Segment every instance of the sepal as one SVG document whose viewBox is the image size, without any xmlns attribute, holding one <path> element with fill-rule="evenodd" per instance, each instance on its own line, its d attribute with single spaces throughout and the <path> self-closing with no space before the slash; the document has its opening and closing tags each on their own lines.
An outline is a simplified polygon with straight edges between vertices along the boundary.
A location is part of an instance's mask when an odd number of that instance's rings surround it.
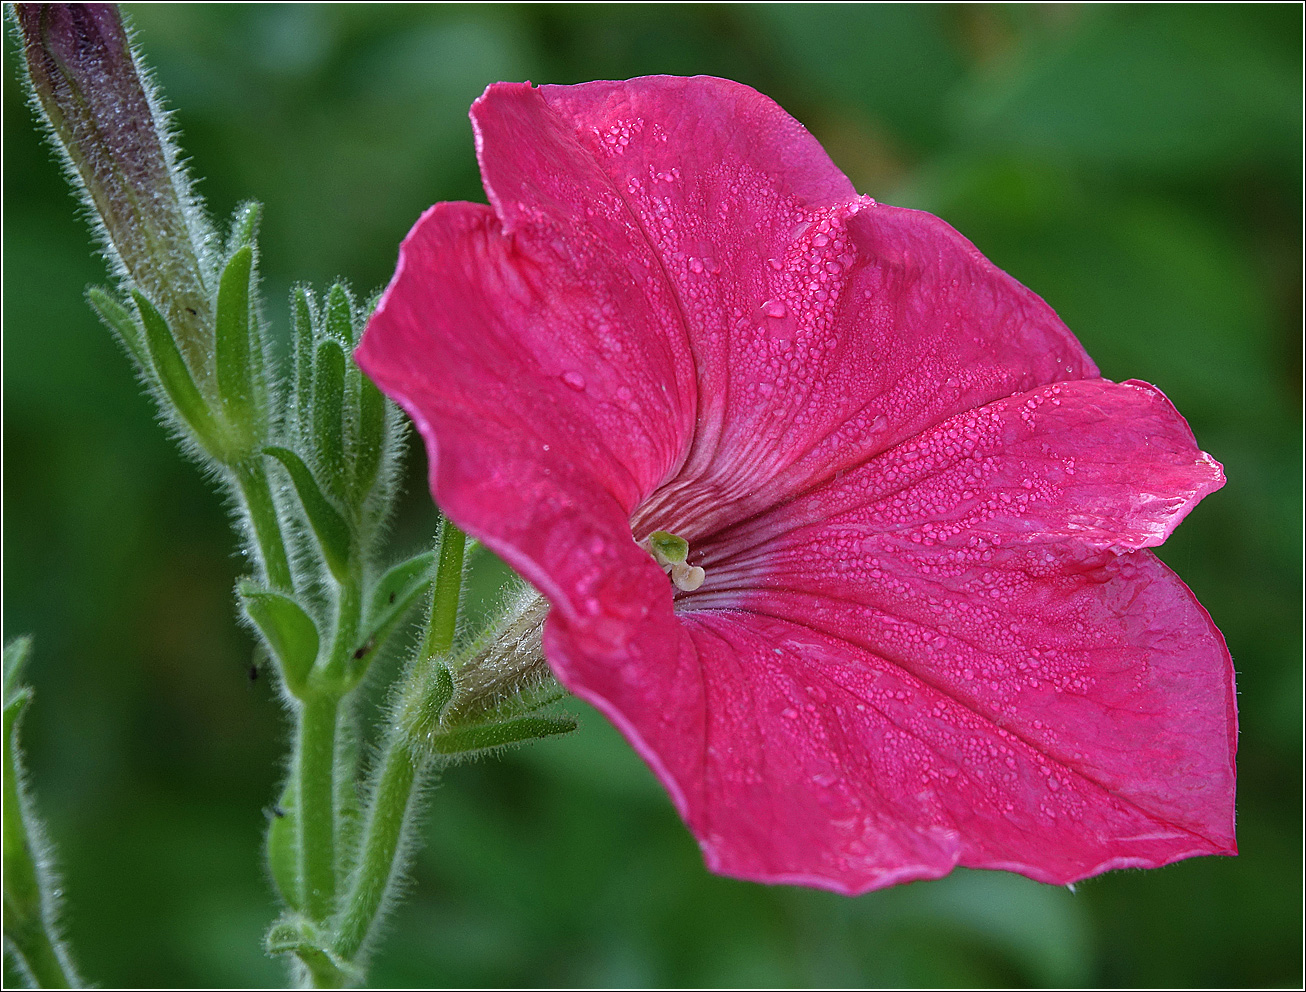
<svg viewBox="0 0 1306 992">
<path fill-rule="evenodd" d="M 290 306 L 293 332 L 295 377 L 294 382 L 294 411 L 296 421 L 301 437 L 307 437 L 311 423 L 312 371 L 315 338 L 314 330 L 319 318 L 311 290 L 303 285 L 292 290 Z"/>
<path fill-rule="evenodd" d="M 257 344 L 251 342 L 251 328 L 256 326 L 251 314 L 251 284 L 253 276 L 254 250 L 252 245 L 245 244 L 235 250 L 224 267 L 219 284 L 216 315 L 215 360 L 218 390 L 222 403 L 223 415 L 236 444 L 244 451 L 252 445 L 259 432 L 260 413 L 255 392 L 253 362 Z"/>
<path fill-rule="evenodd" d="M 571 732 L 578 728 L 575 719 L 570 717 L 525 716 L 498 723 L 486 724 L 431 734 L 426 739 L 425 744 L 437 755 L 467 757 L 480 752 L 492 751 L 506 746 Z"/>
<path fill-rule="evenodd" d="M 433 579 L 434 553 L 427 552 L 394 566 L 383 575 L 375 586 L 363 626 L 365 643 L 373 650 L 380 647 L 402 617 L 429 588 Z"/>
<path fill-rule="evenodd" d="M 140 369 L 148 371 L 152 366 L 146 347 L 142 329 L 130 312 L 117 301 L 110 293 L 99 287 L 90 287 L 87 292 L 87 302 L 100 318 L 110 329 L 134 359 Z"/>
<path fill-rule="evenodd" d="M 132 298 L 136 305 L 152 367 L 159 383 L 184 423 L 188 426 L 207 452 L 225 462 L 231 460 L 224 435 L 210 409 L 207 401 L 199 390 L 179 349 L 167 322 L 151 301 L 138 290 L 132 290 Z"/>
<path fill-rule="evenodd" d="M 316 343 L 313 367 L 312 402 L 312 439 L 319 466 L 333 492 L 343 496 L 346 469 L 343 415 L 344 410 L 345 354 L 340 344 L 332 338 L 324 338 Z"/>
<path fill-rule="evenodd" d="M 263 449 L 265 454 L 276 459 L 287 471 L 298 495 L 306 516 L 322 550 L 324 560 L 337 580 L 344 581 L 348 575 L 350 554 L 351 530 L 348 522 L 323 493 L 313 474 L 299 456 L 289 449 L 278 446 L 269 446 Z"/>
</svg>

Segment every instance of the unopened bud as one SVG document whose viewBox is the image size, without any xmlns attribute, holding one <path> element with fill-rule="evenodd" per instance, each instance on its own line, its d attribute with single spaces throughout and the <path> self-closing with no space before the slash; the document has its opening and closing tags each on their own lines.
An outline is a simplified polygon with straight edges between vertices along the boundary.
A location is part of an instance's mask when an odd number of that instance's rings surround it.
<svg viewBox="0 0 1306 992">
<path fill-rule="evenodd" d="M 14 12 L 35 103 L 43 113 L 51 133 L 99 219 L 110 256 L 145 295 L 158 302 L 203 393 L 211 394 L 210 358 L 213 318 L 197 247 L 204 235 L 187 221 L 190 216 L 200 225 L 187 182 L 168 139 L 165 124 L 135 61 L 121 17 L 114 4 L 17 3 Z"/>
</svg>

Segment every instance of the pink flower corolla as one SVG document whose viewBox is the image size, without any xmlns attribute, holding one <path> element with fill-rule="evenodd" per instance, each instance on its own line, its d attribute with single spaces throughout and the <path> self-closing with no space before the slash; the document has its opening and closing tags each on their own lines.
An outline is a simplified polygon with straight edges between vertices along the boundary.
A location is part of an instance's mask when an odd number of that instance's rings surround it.
<svg viewBox="0 0 1306 992">
<path fill-rule="evenodd" d="M 412 415 L 429 449 L 431 493 L 452 520 L 506 559 L 552 603 L 542 645 L 557 678 L 615 722 L 661 780 L 717 873 L 856 893 L 965 866 L 1007 869 L 1059 884 L 1123 866 L 1152 867 L 1199 854 L 1232 854 L 1236 721 L 1232 664 L 1221 635 L 1184 583 L 1150 552 L 1224 476 L 1165 397 L 1145 382 L 1109 383 L 1054 312 L 937 217 L 860 197 L 812 136 L 768 98 L 725 79 L 656 77 L 570 86 L 491 85 L 471 111 L 489 205 L 442 202 L 426 212 L 403 243 L 398 267 L 357 353 L 363 368 Z"/>
</svg>

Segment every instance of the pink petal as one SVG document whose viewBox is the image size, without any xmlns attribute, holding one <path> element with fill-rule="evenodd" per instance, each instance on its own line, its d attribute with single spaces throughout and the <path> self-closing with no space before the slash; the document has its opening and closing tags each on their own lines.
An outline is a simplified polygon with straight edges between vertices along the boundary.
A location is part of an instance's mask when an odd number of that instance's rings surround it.
<svg viewBox="0 0 1306 992">
<path fill-rule="evenodd" d="M 1005 569 L 1018 577 L 1023 565 L 1041 567 L 1047 607 L 954 619 L 946 636 L 938 625 L 850 608 L 833 598 L 775 594 L 762 610 L 703 610 L 684 614 L 679 632 L 634 627 L 623 649 L 601 654 L 576 643 L 564 623 L 549 626 L 545 649 L 559 675 L 613 719 L 662 779 L 716 872 L 759 881 L 810 885 L 853 894 L 912 879 L 942 876 L 957 865 L 1011 870 L 1060 885 L 1115 868 L 1157 866 L 1197 854 L 1233 853 L 1233 690 L 1231 665 L 1219 633 L 1179 579 L 1145 550 L 1077 573 L 1073 564 L 1056 574 L 1025 550 L 1006 552 Z M 967 597 L 933 596 L 913 604 L 912 593 L 931 592 L 926 578 L 896 576 L 891 584 L 908 609 L 968 606 Z M 976 666 L 969 679 L 925 663 L 949 653 Z M 1034 670 L 1012 663 L 1018 642 L 1031 652 Z M 994 716 L 976 697 L 1012 699 Z M 997 634 L 1001 653 L 969 648 Z M 1067 637 L 1061 625 L 1070 616 L 1084 628 Z"/>
<path fill-rule="evenodd" d="M 757 806 L 765 794 L 790 803 L 815 776 L 842 782 L 840 803 L 875 794 L 874 824 L 831 813 L 828 791 L 808 788 L 812 830 L 825 827 L 823 854 L 807 863 L 788 849 L 795 828 L 776 828 L 774 851 L 756 836 L 745 849 L 714 842 L 715 856 L 753 878 L 808 872 L 840 889 L 851 874 L 854 889 L 945 871 L 953 863 L 1011 869 L 1061 883 L 1121 865 L 1155 866 L 1197 853 L 1232 853 L 1235 730 L 1233 668 L 1222 638 L 1186 586 L 1147 552 L 1125 550 L 1159 544 L 1194 503 L 1224 482 L 1218 466 L 1194 442 L 1181 417 L 1154 387 L 1098 380 L 1059 384 L 966 412 L 791 504 L 722 534 L 703 549 L 709 580 L 699 593 L 680 597 L 682 615 L 695 632 L 707 687 L 704 732 L 739 751 L 730 775 L 707 767 L 698 773 L 710 788 L 698 813 L 723 839 L 741 835 L 718 819 L 737 809 L 740 821 L 780 815 Z M 779 703 L 752 702 L 741 710 L 738 697 L 787 701 L 781 709 L 806 721 L 801 732 L 780 734 Z M 782 771 L 761 773 L 755 790 L 740 786 L 741 767 L 776 767 L 775 751 L 785 751 Z M 858 871 L 841 872 L 837 865 L 866 848 Z M 904 859 L 911 840 L 933 852 Z M 698 632 L 702 624 L 718 636 L 715 650 Z"/>
<path fill-rule="evenodd" d="M 733 517 L 749 515 L 958 411 L 1051 381 L 1097 375 L 1094 367 L 1070 332 L 1040 299 L 990 264 L 960 235 L 931 215 L 876 204 L 856 194 L 812 136 L 771 100 L 738 83 L 707 77 L 652 77 L 567 87 L 492 86 L 473 108 L 485 186 L 508 231 L 542 244 L 557 240 L 604 243 L 626 262 L 626 280 L 642 289 L 671 348 L 692 350 L 696 370 L 677 369 L 673 389 L 696 387 L 697 409 L 678 471 L 634 521 L 637 534 L 663 528 L 692 537 Z"/>
<path fill-rule="evenodd" d="M 412 415 L 428 446 L 431 490 L 451 518 L 499 552 L 557 605 L 597 617 L 601 600 L 618 608 L 633 601 L 629 584 L 647 581 L 662 589 L 667 581 L 646 553 L 632 543 L 628 519 L 641 496 L 665 474 L 681 448 L 682 422 L 692 417 L 692 398 L 663 389 L 688 357 L 666 349 L 619 278 L 594 285 L 582 281 L 606 276 L 611 260 L 599 245 L 579 272 L 558 258 L 538 260 L 504 234 L 490 208 L 462 202 L 436 205 L 423 216 L 403 244 L 398 269 L 356 353 L 360 365 Z"/>
</svg>

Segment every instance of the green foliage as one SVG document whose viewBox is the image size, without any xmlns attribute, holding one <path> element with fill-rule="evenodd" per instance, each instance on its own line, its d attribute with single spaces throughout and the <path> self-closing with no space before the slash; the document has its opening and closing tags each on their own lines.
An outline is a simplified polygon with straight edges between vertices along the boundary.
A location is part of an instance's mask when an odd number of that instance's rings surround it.
<svg viewBox="0 0 1306 992">
<path fill-rule="evenodd" d="M 324 494 L 315 477 L 299 455 L 288 449 L 277 446 L 270 446 L 264 449 L 264 453 L 274 458 L 284 467 L 292 482 L 310 526 L 317 539 L 324 560 L 335 578 L 342 581 L 348 577 L 351 540 L 351 529 L 349 523 Z"/>
<path fill-rule="evenodd" d="M 4 953 L 6 970 L 12 965 L 25 988 L 81 987 L 82 983 L 61 934 L 59 889 L 53 866 L 51 848 L 26 781 L 23 756 L 19 735 L 19 722 L 32 697 L 31 690 L 21 682 L 31 651 L 31 639 L 23 636 L 3 648 L 3 865 Z"/>
<path fill-rule="evenodd" d="M 292 597 L 259 588 L 250 582 L 242 582 L 238 590 L 245 612 L 254 623 L 274 654 L 286 686 L 291 694 L 301 699 L 305 696 L 309 675 L 317 658 L 320 644 L 317 628 L 310 616 Z"/>
<path fill-rule="evenodd" d="M 250 285 L 253 273 L 254 247 L 245 243 L 234 251 L 223 270 L 218 291 L 216 313 L 215 358 L 218 390 L 221 398 L 224 418 L 244 443 L 241 450 L 246 450 L 256 433 L 259 414 L 255 392 L 255 377 L 252 366 L 252 353 L 257 347 L 257 342 L 251 342 L 251 308 Z"/>
</svg>

